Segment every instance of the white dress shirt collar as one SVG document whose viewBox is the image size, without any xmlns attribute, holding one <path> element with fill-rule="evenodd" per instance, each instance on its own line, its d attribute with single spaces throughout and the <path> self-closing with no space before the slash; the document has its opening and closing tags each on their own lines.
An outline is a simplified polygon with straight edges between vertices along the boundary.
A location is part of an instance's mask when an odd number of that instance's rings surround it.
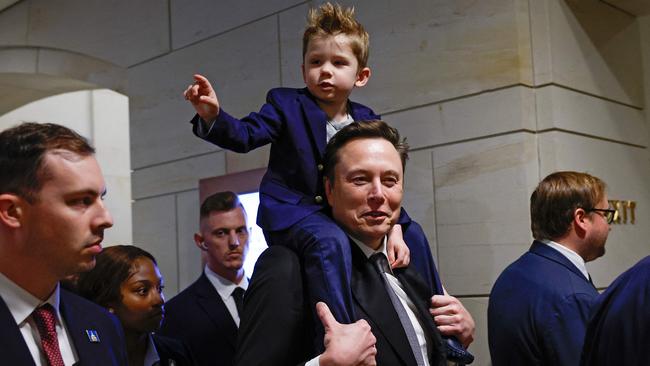
<svg viewBox="0 0 650 366">
<path fill-rule="evenodd" d="M 205 274 L 213 285 L 221 297 L 221 298 L 225 300 L 231 296 L 233 291 L 236 287 L 240 287 L 247 291 L 248 285 L 248 280 L 245 273 L 240 283 L 236 284 L 225 278 L 219 275 L 213 271 L 206 265 L 204 269 Z"/>
<path fill-rule="evenodd" d="M 40 337 L 36 328 L 34 321 L 31 316 L 34 310 L 45 303 L 49 303 L 55 310 L 55 314 L 57 319 L 56 330 L 60 351 L 65 364 L 70 365 L 76 362 L 78 358 L 65 325 L 65 321 L 62 317 L 60 311 L 60 286 L 58 283 L 54 290 L 47 300 L 42 301 L 23 289 L 0 272 L 0 296 L 6 304 L 19 329 L 32 356 L 36 365 L 41 365 L 46 363 L 39 342 Z"/>
<path fill-rule="evenodd" d="M 58 318 L 59 296 L 59 289 L 58 285 L 53 293 L 48 300 L 44 302 L 34 296 L 16 284 L 0 272 L 0 293 L 15 321 L 19 326 L 28 319 L 37 307 L 46 302 L 51 304 L 55 308 Z"/>
<path fill-rule="evenodd" d="M 545 240 L 539 240 L 543 243 L 560 252 L 564 256 L 573 264 L 576 266 L 585 277 L 588 281 L 590 278 L 586 266 L 584 259 L 578 254 L 574 251 L 568 248 L 560 243 L 555 242 L 551 240 L 543 239 Z"/>
<path fill-rule="evenodd" d="M 239 313 L 237 309 L 236 303 L 232 295 L 235 288 L 240 287 L 247 291 L 248 285 L 248 280 L 245 274 L 239 284 L 236 284 L 210 270 L 206 264 L 204 272 L 218 293 L 231 316 L 237 327 L 239 327 L 240 319 Z"/>
<path fill-rule="evenodd" d="M 380 246 L 377 250 L 375 250 L 366 245 L 361 241 L 355 238 L 348 234 L 348 235 L 351 239 L 360 249 L 367 258 L 370 258 L 373 254 L 378 253 L 382 253 L 387 256 L 386 245 L 387 238 L 385 235 Z"/>
</svg>

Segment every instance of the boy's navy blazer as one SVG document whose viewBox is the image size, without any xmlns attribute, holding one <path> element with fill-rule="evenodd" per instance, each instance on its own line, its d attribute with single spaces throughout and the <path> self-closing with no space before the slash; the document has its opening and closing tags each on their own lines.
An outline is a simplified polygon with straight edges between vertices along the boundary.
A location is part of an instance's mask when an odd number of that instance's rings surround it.
<svg viewBox="0 0 650 366">
<path fill-rule="evenodd" d="M 650 256 L 643 259 L 616 279 L 603 294 L 599 295 L 588 326 L 583 350 L 582 365 L 596 366 L 605 365 L 650 365 Z"/>
<path fill-rule="evenodd" d="M 558 251 L 543 243 L 535 241 L 528 252 L 523 255 L 504 270 L 497 280 L 490 294 L 488 310 L 488 341 L 493 365 L 578 365 L 589 315 L 598 294 L 596 289 L 580 270 Z"/>
<path fill-rule="evenodd" d="M 278 231 L 286 229 L 305 217 L 325 207 L 325 199 L 323 183 L 323 156 L 326 145 L 326 126 L 328 118 L 307 89 L 275 88 L 268 92 L 266 102 L 258 113 L 252 113 L 240 120 L 233 117 L 222 109 L 213 125 L 204 139 L 221 147 L 240 153 L 244 153 L 261 146 L 272 143 L 268 167 L 260 185 L 260 204 L 257 221 L 259 226 L 266 231 Z M 377 119 L 381 118 L 369 108 L 357 103 L 349 102 L 349 113 L 355 121 Z M 194 133 L 197 134 L 197 123 L 201 122 L 197 114 L 192 120 Z M 400 224 L 410 222 L 405 214 L 400 217 Z"/>
<path fill-rule="evenodd" d="M 124 338 L 121 325 L 117 319 L 101 307 L 61 288 L 60 293 L 60 312 L 66 324 L 71 343 L 73 344 L 79 360 L 77 364 L 82 365 L 127 365 L 127 359 Z M 13 365 L 36 365 L 18 327 L 5 302 L 0 297 L 0 352 L 2 364 Z M 92 342 L 86 332 L 88 330 L 95 330 L 99 338 L 99 342 Z"/>
</svg>

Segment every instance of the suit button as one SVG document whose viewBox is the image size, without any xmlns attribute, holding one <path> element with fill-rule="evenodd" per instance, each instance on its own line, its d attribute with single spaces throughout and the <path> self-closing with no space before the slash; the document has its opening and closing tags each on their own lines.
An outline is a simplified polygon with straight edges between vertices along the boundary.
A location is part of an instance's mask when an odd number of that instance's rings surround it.
<svg viewBox="0 0 650 366">
<path fill-rule="evenodd" d="M 322 196 L 316 196 L 315 198 L 315 202 L 318 203 L 322 203 L 323 201 L 323 200 Z"/>
<path fill-rule="evenodd" d="M 322 164 L 318 164 L 317 166 L 317 170 L 319 171 L 323 171 L 324 166 Z"/>
</svg>

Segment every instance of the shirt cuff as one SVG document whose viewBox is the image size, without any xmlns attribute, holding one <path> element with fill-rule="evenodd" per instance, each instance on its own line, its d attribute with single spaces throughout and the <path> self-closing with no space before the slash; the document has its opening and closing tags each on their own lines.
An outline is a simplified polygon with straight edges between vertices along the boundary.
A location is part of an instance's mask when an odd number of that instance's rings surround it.
<svg viewBox="0 0 650 366">
<path fill-rule="evenodd" d="M 209 132 L 216 121 L 216 119 L 210 122 L 208 122 L 204 121 L 200 116 L 199 118 L 199 122 L 197 125 L 197 135 L 200 137 L 206 137 L 209 133 Z"/>
</svg>

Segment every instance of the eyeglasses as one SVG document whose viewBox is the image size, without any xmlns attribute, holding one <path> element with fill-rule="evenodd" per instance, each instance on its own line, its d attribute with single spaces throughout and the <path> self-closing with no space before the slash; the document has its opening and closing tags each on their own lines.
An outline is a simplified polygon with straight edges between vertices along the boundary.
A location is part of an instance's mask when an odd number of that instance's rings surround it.
<svg viewBox="0 0 650 366">
<path fill-rule="evenodd" d="M 605 218 L 608 224 L 610 224 L 614 221 L 616 210 L 612 209 L 602 209 L 590 208 L 592 209 L 587 209 L 584 211 L 591 212 L 597 212 L 602 213 L 601 215 Z"/>
</svg>

